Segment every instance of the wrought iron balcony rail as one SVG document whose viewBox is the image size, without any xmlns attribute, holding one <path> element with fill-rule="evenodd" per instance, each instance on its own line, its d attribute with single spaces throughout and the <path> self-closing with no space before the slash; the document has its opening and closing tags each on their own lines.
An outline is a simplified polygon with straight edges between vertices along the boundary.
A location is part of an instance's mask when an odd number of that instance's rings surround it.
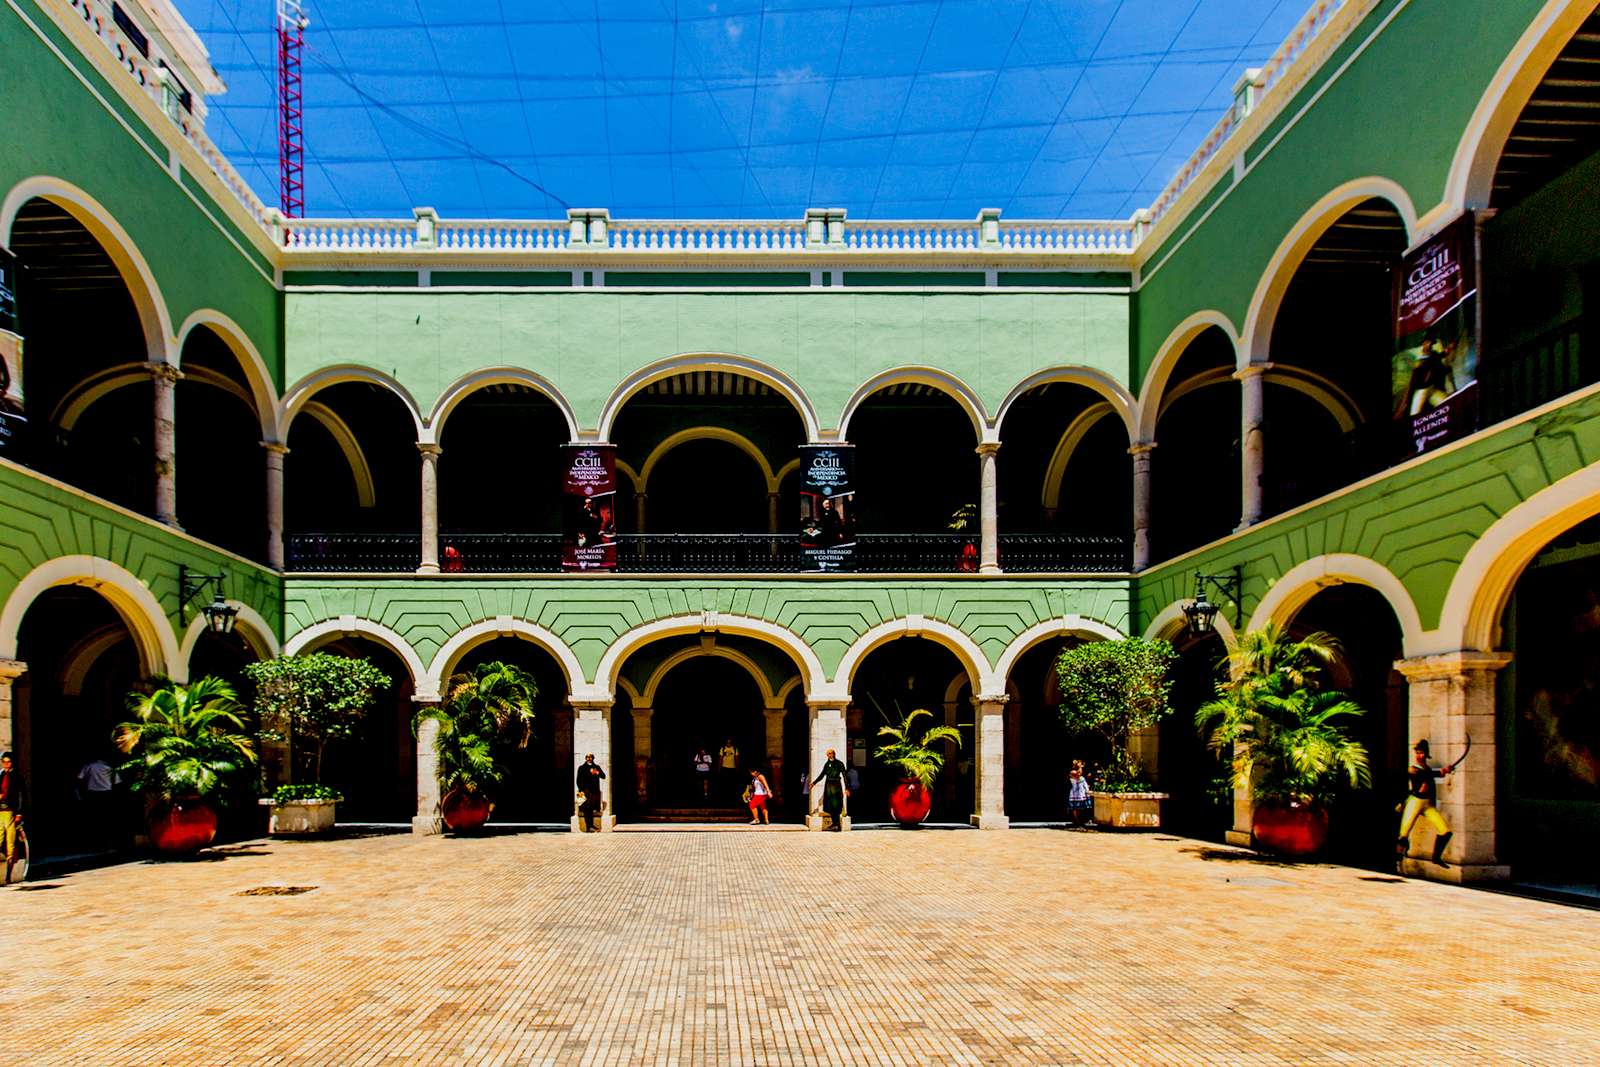
<svg viewBox="0 0 1600 1067">
<path fill-rule="evenodd" d="M 801 569 L 797 534 L 623 534 L 617 540 L 617 571 L 621 573 L 796 573 Z M 310 533 L 287 537 L 287 569 L 293 573 L 412 573 L 421 560 L 421 535 Z M 1127 537 L 1042 534 L 1012 534 L 999 536 L 999 560 L 1003 570 L 1042 573 L 1093 573 L 1126 571 L 1130 560 Z M 873 534 L 857 538 L 854 573 L 976 573 L 979 563 L 979 538 L 962 534 Z M 542 534 L 441 534 L 439 567 L 442 573 L 557 573 L 561 571 L 562 537 Z"/>
<path fill-rule="evenodd" d="M 1486 352 L 1479 370 L 1480 425 L 1488 426 L 1600 380 L 1600 359 L 1582 354 L 1580 343 L 1584 322 L 1580 316 L 1501 354 L 1491 350 Z"/>
</svg>

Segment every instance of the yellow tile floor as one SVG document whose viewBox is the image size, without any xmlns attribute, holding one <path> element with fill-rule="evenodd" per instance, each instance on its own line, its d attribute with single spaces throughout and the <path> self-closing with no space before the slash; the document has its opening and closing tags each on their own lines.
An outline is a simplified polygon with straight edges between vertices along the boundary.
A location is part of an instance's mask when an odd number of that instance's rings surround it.
<svg viewBox="0 0 1600 1067">
<path fill-rule="evenodd" d="M 1263 865 L 1193 840 L 1066 831 L 785 833 L 748 832 L 511 835 L 462 840 L 401 835 L 312 842 L 262 841 L 211 851 L 188 863 L 133 863 L 0 891 L 0 1060 L 12 1065 L 615 1065 L 1333 1065 L 1600 1065 L 1600 913 L 1335 867 Z M 300 896 L 240 894 L 272 885 L 316 886 Z"/>
</svg>

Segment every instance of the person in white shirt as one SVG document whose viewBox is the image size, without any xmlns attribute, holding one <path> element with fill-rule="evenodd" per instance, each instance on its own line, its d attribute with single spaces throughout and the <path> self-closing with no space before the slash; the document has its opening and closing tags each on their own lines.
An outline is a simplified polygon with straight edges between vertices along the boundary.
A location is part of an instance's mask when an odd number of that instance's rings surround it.
<svg viewBox="0 0 1600 1067">
<path fill-rule="evenodd" d="M 703 799 L 709 797 L 709 783 L 714 761 L 712 755 L 702 747 L 694 758 L 695 769 Z"/>
<path fill-rule="evenodd" d="M 771 792 L 769 784 L 763 773 L 758 769 L 752 768 L 749 772 L 751 776 L 751 783 L 749 791 L 749 806 L 752 817 L 750 825 L 769 824 L 771 819 L 766 805 Z"/>
<path fill-rule="evenodd" d="M 1069 775 L 1069 790 L 1068 805 L 1074 826 L 1083 826 L 1094 827 L 1093 816 L 1093 803 L 1089 782 L 1084 773 L 1083 764 L 1081 760 L 1074 762 Z"/>
</svg>

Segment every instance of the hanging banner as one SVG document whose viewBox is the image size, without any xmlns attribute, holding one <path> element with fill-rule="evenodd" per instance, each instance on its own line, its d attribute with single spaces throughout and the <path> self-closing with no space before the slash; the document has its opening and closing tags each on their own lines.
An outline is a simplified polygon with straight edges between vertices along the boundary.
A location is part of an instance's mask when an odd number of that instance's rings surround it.
<svg viewBox="0 0 1600 1067">
<path fill-rule="evenodd" d="M 1393 299 L 1395 347 L 1391 362 L 1393 402 L 1398 460 L 1421 454 L 1468 435 L 1478 429 L 1475 218 L 1469 211 L 1406 257 L 1396 272 Z"/>
<path fill-rule="evenodd" d="M 801 468 L 799 553 L 801 571 L 850 571 L 855 569 L 854 445 L 804 446 L 800 451 Z"/>
<path fill-rule="evenodd" d="M 21 459 L 26 423 L 23 404 L 22 379 L 22 363 L 23 345 L 19 323 L 18 302 L 20 267 L 17 258 L 10 252 L 0 248 L 0 454 L 12 459 Z"/>
<path fill-rule="evenodd" d="M 614 570 L 616 566 L 615 504 L 616 500 L 615 445 L 580 444 L 563 446 L 563 569 L 570 571 Z"/>
</svg>

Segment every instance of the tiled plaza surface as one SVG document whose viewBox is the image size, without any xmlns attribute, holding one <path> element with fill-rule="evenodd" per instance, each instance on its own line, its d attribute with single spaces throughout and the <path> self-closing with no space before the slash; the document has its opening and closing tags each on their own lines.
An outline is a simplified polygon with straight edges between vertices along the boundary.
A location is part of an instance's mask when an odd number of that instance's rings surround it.
<svg viewBox="0 0 1600 1067">
<path fill-rule="evenodd" d="M 750 829 L 708 833 L 528 834 L 457 840 L 403 835 L 232 846 L 187 863 L 135 863 L 0 891 L 0 1056 L 7 1064 L 186 1065 L 638 1064 L 651 1065 L 1195 1064 L 1600 1065 L 1600 913 L 1329 866 L 1271 866 L 1193 840 L 1065 831 L 784 833 Z M 316 886 L 300 896 L 239 895 L 269 885 Z"/>
</svg>

